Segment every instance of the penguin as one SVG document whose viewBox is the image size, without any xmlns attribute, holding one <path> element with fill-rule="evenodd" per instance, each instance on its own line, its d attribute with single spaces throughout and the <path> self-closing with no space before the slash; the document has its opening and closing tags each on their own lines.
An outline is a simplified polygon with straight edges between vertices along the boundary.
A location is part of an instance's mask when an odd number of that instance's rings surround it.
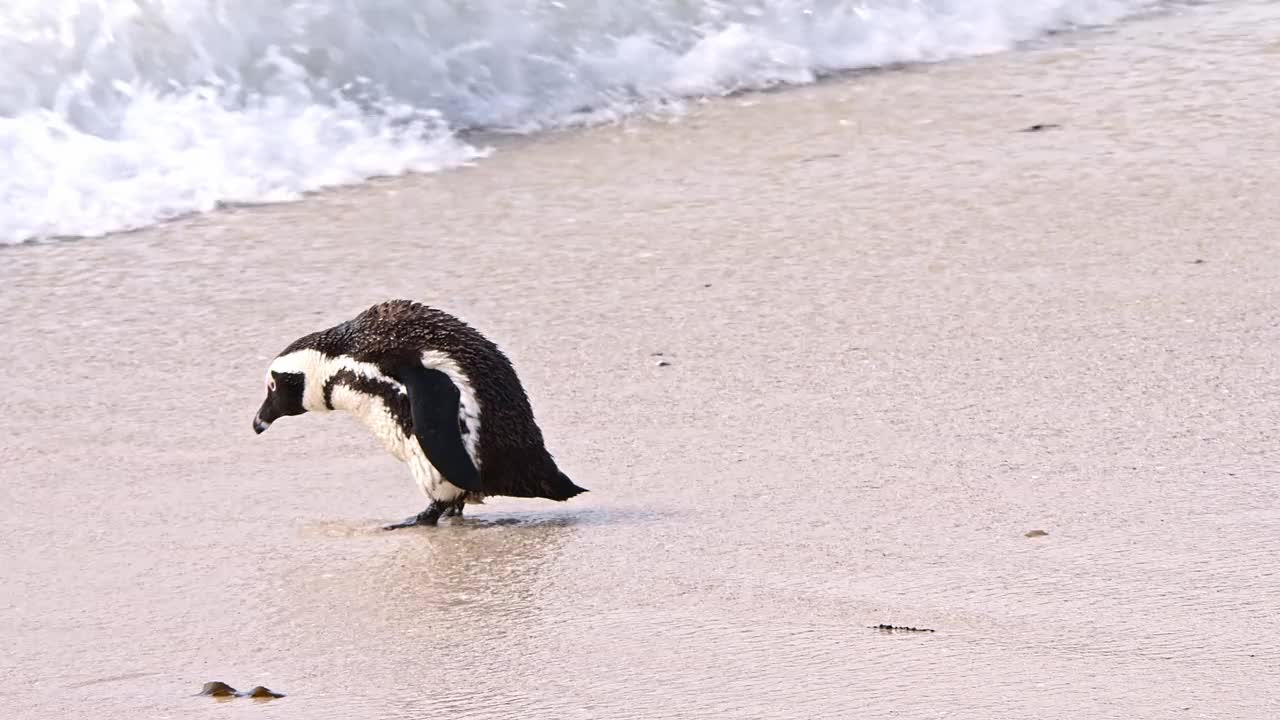
<svg viewBox="0 0 1280 720">
<path fill-rule="evenodd" d="M 496 345 L 471 326 L 444 311 L 414 301 L 399 299 L 375 304 L 344 323 L 299 337 L 271 361 L 266 376 L 266 397 L 253 420 L 254 433 L 262 434 L 280 417 L 345 410 L 363 423 L 390 453 L 408 465 L 412 477 L 431 503 L 423 512 L 384 529 L 435 525 L 440 517 L 461 516 L 465 503 L 482 503 L 487 496 L 535 497 L 563 502 L 585 491 L 563 473 L 546 448 L 527 396 L 511 362 Z"/>
</svg>

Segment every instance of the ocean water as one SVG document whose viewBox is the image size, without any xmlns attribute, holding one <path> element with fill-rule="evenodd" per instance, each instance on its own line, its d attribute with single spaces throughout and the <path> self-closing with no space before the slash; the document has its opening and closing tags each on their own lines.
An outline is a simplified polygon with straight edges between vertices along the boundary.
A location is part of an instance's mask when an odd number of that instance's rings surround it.
<svg viewBox="0 0 1280 720">
<path fill-rule="evenodd" d="M 221 204 L 288 201 L 308 192 L 382 176 L 443 169 L 482 159 L 489 151 L 458 138 L 458 130 L 479 128 L 525 133 L 674 107 L 687 98 L 808 82 L 827 73 L 906 62 L 925 62 L 1002 51 L 1052 32 L 1112 23 L 1159 7 L 1157 0 L 748 0 L 737 2 L 682 0 L 142 0 L 6 0 L 0 14 L 0 245 L 48 237 L 92 236 L 136 228 Z"/>
</svg>

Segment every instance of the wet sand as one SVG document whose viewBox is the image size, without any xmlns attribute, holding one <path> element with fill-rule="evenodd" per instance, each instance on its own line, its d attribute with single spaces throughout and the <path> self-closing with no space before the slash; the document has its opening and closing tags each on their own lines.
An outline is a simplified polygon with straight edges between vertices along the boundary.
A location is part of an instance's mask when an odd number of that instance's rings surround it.
<svg viewBox="0 0 1280 720">
<path fill-rule="evenodd" d="M 1060 39 L 1052 47 L 706 103 L 678 122 L 639 121 L 517 144 L 473 168 L 321 195 L 295 205 L 236 209 L 124 236 L 8 249 L 0 254 L 0 365 L 6 372 L 0 493 L 0 714 L 7 718 L 998 718 L 1272 718 L 1279 714 L 1280 363 L 1280 112 L 1275 103 L 1280 5 L 1235 3 Z M 422 509 L 410 476 L 346 417 L 286 418 L 259 438 L 249 429 L 267 360 L 291 340 L 395 295 L 440 305 L 483 329 L 514 358 L 557 460 L 590 493 L 565 504 L 495 498 L 458 525 L 385 534 L 375 528 Z M 194 696 L 210 680 L 287 693 L 268 703 Z M 882 633 L 879 623 L 934 629 L 933 633 Z"/>
</svg>

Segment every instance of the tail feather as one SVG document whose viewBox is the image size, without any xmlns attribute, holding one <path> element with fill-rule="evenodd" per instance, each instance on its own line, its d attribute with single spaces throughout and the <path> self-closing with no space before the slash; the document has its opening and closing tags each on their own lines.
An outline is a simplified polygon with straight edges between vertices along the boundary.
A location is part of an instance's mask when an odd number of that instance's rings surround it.
<svg viewBox="0 0 1280 720">
<path fill-rule="evenodd" d="M 539 447 L 526 452 L 508 451 L 494 454 L 487 458 L 481 472 L 482 495 L 534 498 L 541 498 L 559 501 L 567 500 L 587 490 L 573 483 L 571 479 L 558 469 L 554 461 L 547 452 Z"/>
<path fill-rule="evenodd" d="M 556 478 L 546 484 L 545 489 L 547 498 L 553 500 L 562 501 L 567 500 L 583 492 L 588 492 L 586 489 L 578 486 L 566 475 L 562 472 L 556 471 Z"/>
</svg>

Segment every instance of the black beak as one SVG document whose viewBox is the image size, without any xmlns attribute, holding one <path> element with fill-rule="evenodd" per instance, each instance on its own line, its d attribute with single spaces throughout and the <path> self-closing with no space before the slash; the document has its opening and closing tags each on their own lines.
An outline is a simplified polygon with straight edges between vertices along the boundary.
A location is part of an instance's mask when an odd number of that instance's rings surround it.
<svg viewBox="0 0 1280 720">
<path fill-rule="evenodd" d="M 263 404 L 255 416 L 253 422 L 253 429 L 256 434 L 260 434 L 267 430 L 278 416 L 270 397 Z"/>
</svg>

